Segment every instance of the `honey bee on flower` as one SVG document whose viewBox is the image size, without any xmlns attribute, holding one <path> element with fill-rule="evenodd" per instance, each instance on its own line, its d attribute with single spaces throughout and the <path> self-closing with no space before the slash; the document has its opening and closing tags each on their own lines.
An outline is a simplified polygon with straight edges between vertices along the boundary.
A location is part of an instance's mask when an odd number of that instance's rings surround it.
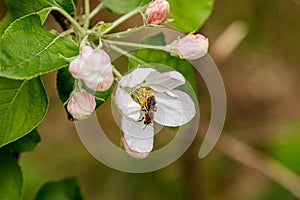
<svg viewBox="0 0 300 200">
<path fill-rule="evenodd" d="M 160 72 L 151 68 L 137 68 L 123 77 L 119 82 L 116 91 L 116 103 L 122 113 L 121 128 L 124 133 L 124 141 L 128 150 L 143 154 L 151 152 L 153 148 L 154 127 L 150 125 L 154 122 L 166 126 L 174 127 L 181 126 L 189 122 L 195 115 L 195 106 L 193 101 L 187 93 L 176 89 L 179 86 L 185 84 L 185 79 L 178 71 Z"/>
</svg>

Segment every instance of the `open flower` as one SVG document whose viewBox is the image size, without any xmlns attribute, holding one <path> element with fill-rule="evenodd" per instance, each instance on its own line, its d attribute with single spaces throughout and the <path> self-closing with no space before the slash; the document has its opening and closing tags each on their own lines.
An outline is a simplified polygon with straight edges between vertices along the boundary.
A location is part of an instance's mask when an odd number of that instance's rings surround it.
<svg viewBox="0 0 300 200">
<path fill-rule="evenodd" d="M 69 70 L 73 77 L 78 79 L 82 79 L 87 87 L 93 90 L 102 91 L 109 89 L 113 81 L 113 75 L 111 61 L 109 56 L 104 50 L 100 49 L 93 49 L 89 46 L 84 46 L 78 57 L 69 64 Z"/>
<path fill-rule="evenodd" d="M 185 84 L 185 79 L 179 72 L 171 71 L 162 73 L 150 68 L 137 68 L 122 78 L 119 82 L 116 92 L 116 103 L 122 112 L 121 127 L 124 133 L 124 138 L 127 146 L 132 152 L 139 153 L 146 153 L 151 151 L 153 147 L 154 129 L 152 123 L 155 122 L 162 125 L 174 127 L 181 126 L 189 122 L 195 116 L 195 107 L 193 102 L 189 95 L 180 90 L 176 90 L 175 88 L 181 85 Z"/>
<path fill-rule="evenodd" d="M 204 56 L 207 52 L 208 50 L 209 43 L 208 39 L 204 36 L 200 34 L 192 35 L 194 34 L 189 34 L 184 37 L 178 40 L 177 40 L 166 46 L 166 50 L 170 52 L 172 56 L 177 56 L 183 59 L 191 60 L 195 60 L 199 58 Z"/>
<path fill-rule="evenodd" d="M 81 92 L 74 92 L 71 96 L 67 106 L 68 111 L 75 119 L 79 120 L 83 120 L 88 118 L 92 113 L 95 109 L 96 105 L 96 103 L 94 98 L 95 97 L 83 90 L 79 91 Z"/>
<path fill-rule="evenodd" d="M 154 0 L 148 4 L 146 11 L 147 16 L 147 20 L 148 24 L 154 24 L 158 25 L 163 23 L 167 20 L 170 10 L 170 6 L 167 0 Z"/>
</svg>

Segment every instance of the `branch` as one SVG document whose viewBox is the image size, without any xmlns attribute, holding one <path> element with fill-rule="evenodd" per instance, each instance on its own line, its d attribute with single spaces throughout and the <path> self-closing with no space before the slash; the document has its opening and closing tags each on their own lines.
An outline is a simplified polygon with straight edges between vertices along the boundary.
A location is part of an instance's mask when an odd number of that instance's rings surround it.
<svg viewBox="0 0 300 200">
<path fill-rule="evenodd" d="M 262 154 L 254 149 L 250 146 L 235 138 L 231 136 L 223 134 L 220 138 L 216 146 L 219 151 L 230 158 L 239 162 L 247 167 L 252 169 L 273 180 L 285 188 L 289 191 L 296 197 L 300 199 L 300 178 L 297 174 L 286 167 L 277 161 L 270 157 Z"/>
</svg>

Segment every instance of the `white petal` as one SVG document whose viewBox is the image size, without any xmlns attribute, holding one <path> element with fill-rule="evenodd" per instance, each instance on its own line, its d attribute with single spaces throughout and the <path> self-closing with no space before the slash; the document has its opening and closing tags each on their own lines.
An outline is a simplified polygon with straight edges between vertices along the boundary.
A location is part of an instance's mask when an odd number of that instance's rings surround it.
<svg viewBox="0 0 300 200">
<path fill-rule="evenodd" d="M 154 131 L 153 127 L 149 125 L 146 128 L 145 125 L 141 120 L 141 122 L 137 122 L 129 119 L 124 116 L 122 118 L 122 129 L 124 133 L 124 138 L 130 149 L 137 152 L 141 153 L 150 152 L 153 148 Z"/>
<path fill-rule="evenodd" d="M 166 93 L 158 93 L 155 95 L 157 102 L 157 110 L 155 114 L 154 121 L 162 125 L 175 127 L 176 126 L 181 126 L 187 123 L 194 117 L 195 113 L 195 108 L 193 100 L 192 100 L 188 94 L 179 90 L 173 90 L 171 96 Z"/>
<path fill-rule="evenodd" d="M 104 79 L 99 73 L 94 73 L 92 74 L 91 74 L 88 76 L 83 77 L 82 79 L 86 85 L 88 87 L 93 90 L 95 90 L 96 89 L 98 84 Z"/>
<path fill-rule="evenodd" d="M 130 148 L 126 142 L 124 138 L 123 142 L 125 151 L 131 156 L 138 159 L 142 159 L 147 157 L 148 155 L 149 157 L 150 152 L 145 152 L 141 153 L 133 150 L 131 149 Z"/>
<path fill-rule="evenodd" d="M 123 89 L 118 87 L 116 91 L 116 102 L 119 108 L 121 109 L 122 113 L 122 114 L 135 121 L 138 121 L 141 117 L 141 106 L 133 100 L 129 94 Z"/>
<path fill-rule="evenodd" d="M 131 88 L 143 82 L 150 73 L 155 71 L 155 72 L 157 71 L 151 68 L 138 68 L 136 69 L 124 76 L 123 77 L 119 82 L 120 86 L 125 87 L 129 87 Z"/>
<path fill-rule="evenodd" d="M 153 73 L 152 71 L 146 79 L 146 85 L 150 87 L 154 90 L 158 92 L 165 92 L 173 89 L 185 83 L 185 79 L 182 74 L 176 71 L 171 71 L 162 73 L 155 71 Z"/>
</svg>

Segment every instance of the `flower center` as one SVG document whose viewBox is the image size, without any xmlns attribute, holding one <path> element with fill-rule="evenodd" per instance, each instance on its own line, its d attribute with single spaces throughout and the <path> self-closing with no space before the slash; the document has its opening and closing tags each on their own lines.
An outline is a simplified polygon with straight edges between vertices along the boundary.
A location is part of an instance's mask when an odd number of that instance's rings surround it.
<svg viewBox="0 0 300 200">
<path fill-rule="evenodd" d="M 147 102 L 147 99 L 152 96 L 154 92 L 151 88 L 147 87 L 139 87 L 135 89 L 134 89 L 131 94 L 132 97 L 134 101 L 135 101 L 141 105 L 142 110 L 144 110 L 146 106 Z"/>
</svg>

